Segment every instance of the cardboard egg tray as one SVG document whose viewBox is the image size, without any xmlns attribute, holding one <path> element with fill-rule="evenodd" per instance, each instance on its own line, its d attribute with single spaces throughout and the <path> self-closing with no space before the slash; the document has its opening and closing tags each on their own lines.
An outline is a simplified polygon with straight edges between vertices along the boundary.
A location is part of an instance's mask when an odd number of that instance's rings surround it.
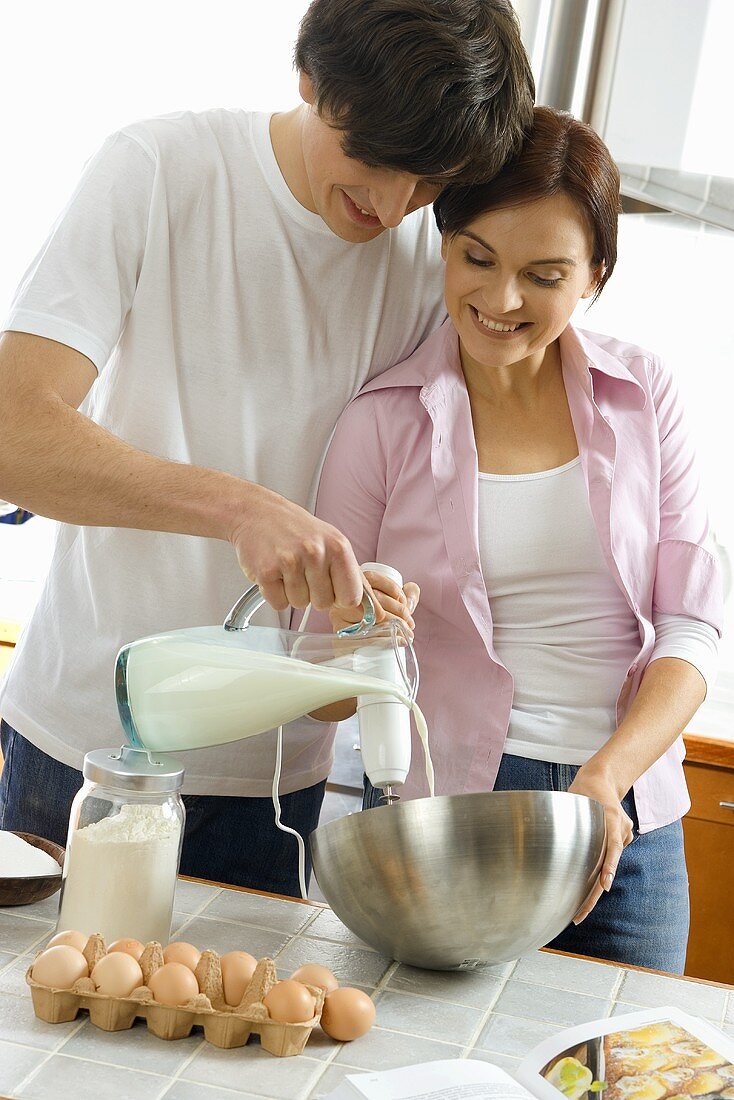
<svg viewBox="0 0 734 1100">
<path fill-rule="evenodd" d="M 206 1040 L 218 1047 L 227 1049 L 245 1045 L 252 1033 L 259 1035 L 261 1047 L 277 1057 L 292 1056 L 302 1053 L 311 1032 L 319 1022 L 324 1000 L 324 990 L 310 985 L 306 986 L 315 998 L 315 1016 L 306 1023 L 281 1023 L 271 1019 L 262 1000 L 278 980 L 274 961 L 269 958 L 260 959 L 240 1005 L 231 1008 L 224 1000 L 220 956 L 212 950 L 204 950 L 195 971 L 200 993 L 184 1005 L 175 1007 L 156 1003 L 147 984 L 152 976 L 164 963 L 161 944 L 149 942 L 139 961 L 145 983 L 126 997 L 114 997 L 97 992 L 90 977 L 80 978 L 68 991 L 41 986 L 32 979 L 32 965 L 26 973 L 26 982 L 30 986 L 35 1015 L 46 1022 L 56 1023 L 74 1020 L 81 1008 L 87 1010 L 92 1024 L 106 1031 L 129 1030 L 137 1017 L 146 1019 L 148 1030 L 160 1038 L 168 1040 L 188 1037 L 194 1026 L 202 1026 Z M 101 935 L 91 935 L 83 952 L 90 971 L 108 951 Z"/>
</svg>

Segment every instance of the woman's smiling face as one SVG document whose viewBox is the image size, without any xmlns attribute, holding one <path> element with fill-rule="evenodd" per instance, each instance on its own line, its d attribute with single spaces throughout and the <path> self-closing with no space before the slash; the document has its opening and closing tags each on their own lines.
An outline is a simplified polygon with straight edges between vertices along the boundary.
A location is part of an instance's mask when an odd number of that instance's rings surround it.
<svg viewBox="0 0 734 1100">
<path fill-rule="evenodd" d="M 441 252 L 446 263 L 445 292 L 446 307 L 460 338 L 463 355 L 486 367 L 504 367 L 527 361 L 539 365 L 548 346 L 556 340 L 566 326 L 579 300 L 591 296 L 603 271 L 592 267 L 593 236 L 581 211 L 567 195 L 560 193 L 531 203 L 489 211 L 473 221 L 451 238 L 445 234 Z"/>
</svg>

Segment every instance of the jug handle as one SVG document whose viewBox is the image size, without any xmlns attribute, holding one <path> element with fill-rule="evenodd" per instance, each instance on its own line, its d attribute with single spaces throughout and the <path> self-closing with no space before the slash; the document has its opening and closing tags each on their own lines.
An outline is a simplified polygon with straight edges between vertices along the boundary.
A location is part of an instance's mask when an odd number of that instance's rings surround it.
<svg viewBox="0 0 734 1100">
<path fill-rule="evenodd" d="M 224 629 L 230 631 L 244 630 L 248 628 L 252 617 L 266 602 L 261 593 L 258 585 L 254 583 L 239 598 L 233 606 L 224 622 Z M 375 619 L 375 610 L 373 601 L 365 589 L 362 602 L 363 617 L 361 622 L 356 623 L 337 632 L 341 636 L 350 636 L 374 625 Z"/>
</svg>

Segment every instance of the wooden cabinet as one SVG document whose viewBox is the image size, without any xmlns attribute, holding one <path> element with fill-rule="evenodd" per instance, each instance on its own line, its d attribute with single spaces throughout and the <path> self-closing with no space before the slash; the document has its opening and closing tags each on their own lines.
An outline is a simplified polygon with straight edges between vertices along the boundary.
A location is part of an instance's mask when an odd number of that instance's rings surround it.
<svg viewBox="0 0 734 1100">
<path fill-rule="evenodd" d="M 686 975 L 727 983 L 734 983 L 734 745 L 705 738 L 686 738 L 688 756 L 684 767 L 693 807 L 683 821 L 691 900 L 691 929 L 685 971 Z"/>
</svg>

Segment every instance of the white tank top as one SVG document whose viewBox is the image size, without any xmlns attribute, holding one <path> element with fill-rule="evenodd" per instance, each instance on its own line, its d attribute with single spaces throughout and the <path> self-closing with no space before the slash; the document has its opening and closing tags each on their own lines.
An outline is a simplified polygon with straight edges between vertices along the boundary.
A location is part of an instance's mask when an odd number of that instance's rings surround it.
<svg viewBox="0 0 734 1100">
<path fill-rule="evenodd" d="M 518 475 L 479 474 L 479 540 L 480 558 L 493 620 L 493 639 L 496 652 L 514 678 L 514 697 L 505 751 L 511 754 L 562 763 L 581 764 L 596 752 L 616 728 L 616 700 L 629 667 L 639 651 L 640 638 L 636 617 L 609 572 L 599 544 L 590 509 L 579 457 L 561 467 L 537 473 Z"/>
</svg>

